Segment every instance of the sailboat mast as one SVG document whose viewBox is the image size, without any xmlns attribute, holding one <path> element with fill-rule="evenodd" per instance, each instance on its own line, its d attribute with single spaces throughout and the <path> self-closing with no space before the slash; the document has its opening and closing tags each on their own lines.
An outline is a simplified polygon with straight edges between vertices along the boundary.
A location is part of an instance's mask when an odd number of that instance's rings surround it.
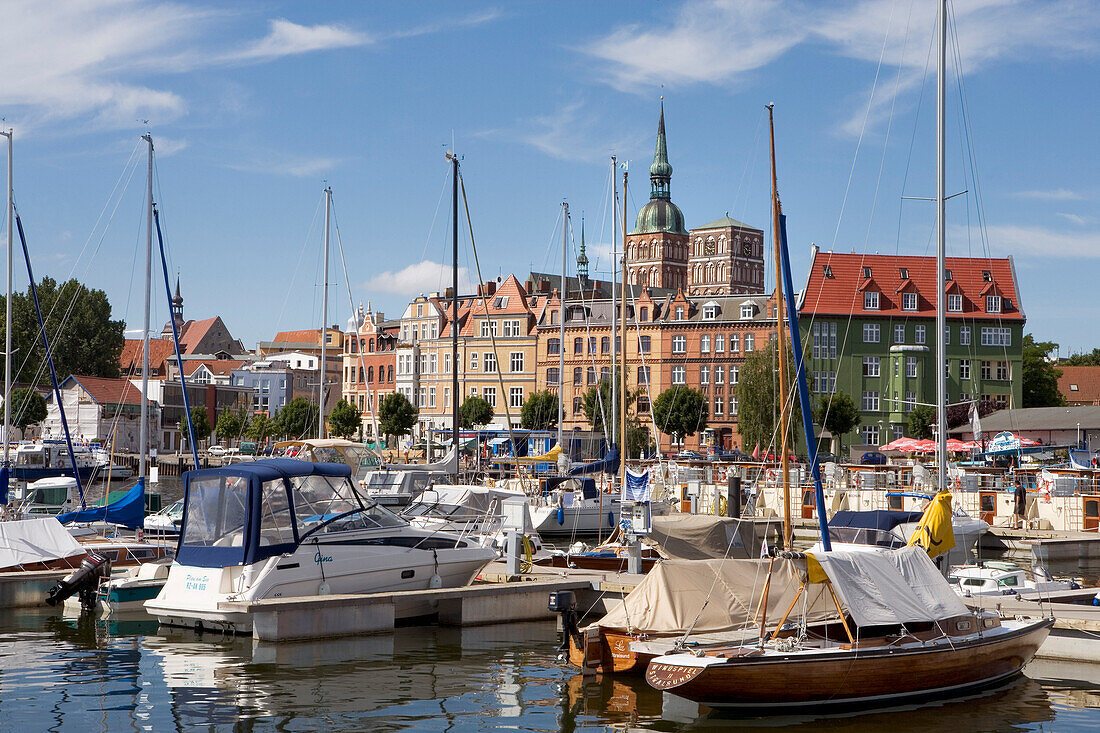
<svg viewBox="0 0 1100 733">
<path fill-rule="evenodd" d="M 559 335 L 558 408 L 557 445 L 564 451 L 563 439 L 564 399 L 564 361 L 566 306 L 565 302 L 566 288 L 566 265 L 568 222 L 569 217 L 568 202 L 562 201 L 563 215 L 562 219 L 563 227 L 561 278 L 559 318 Z"/>
<path fill-rule="evenodd" d="M 776 279 L 776 290 L 778 382 L 780 408 L 779 417 L 781 476 L 783 488 L 784 514 L 784 547 L 790 549 L 792 536 L 790 482 L 787 442 L 788 438 L 788 406 L 786 378 L 786 344 L 784 327 L 785 309 L 782 282 L 782 266 L 779 231 L 781 208 L 777 185 L 773 112 L 773 104 L 767 105 L 769 116 L 772 186 L 773 233 Z"/>
<path fill-rule="evenodd" d="M 615 244 L 617 240 L 617 203 L 618 205 L 616 171 L 616 156 L 612 155 L 611 160 L 613 192 L 611 224 L 613 228 L 612 239 L 611 298 L 611 307 L 612 317 L 614 321 L 616 310 L 617 300 L 616 291 L 618 266 L 614 256 Z M 612 333 L 611 357 L 612 369 L 612 376 L 610 390 L 612 412 L 617 404 L 617 380 L 615 376 L 615 371 L 618 366 L 617 357 L 617 331 L 613 324 L 611 329 Z M 610 440 L 611 444 L 616 444 L 616 432 L 617 420 L 611 420 Z M 621 306 L 625 308 L 625 301 Z"/>
<path fill-rule="evenodd" d="M 149 399 L 148 395 L 150 358 L 150 326 L 153 230 L 154 225 L 153 200 L 153 153 L 154 149 L 151 133 L 141 136 L 148 144 L 147 175 L 147 229 L 143 329 L 143 347 L 141 405 L 139 440 L 139 479 L 146 479 L 148 471 L 148 409 Z M 184 367 L 182 362 L 176 365 L 182 371 Z"/>
<path fill-rule="evenodd" d="M 5 324 L 5 345 L 4 368 L 5 373 L 3 419 L 4 434 L 3 465 L 9 466 L 11 412 L 10 405 L 12 378 L 12 301 L 13 229 L 14 222 L 13 211 L 13 129 L 9 128 L 6 133 L 1 132 L 7 139 L 7 206 L 6 210 L 7 224 L 6 301 Z"/>
<path fill-rule="evenodd" d="M 452 447 L 456 452 L 454 480 L 458 481 L 460 422 L 460 411 L 458 348 L 459 311 L 458 270 L 458 159 L 456 153 L 451 152 L 446 155 L 452 164 L 452 306 L 451 329 L 452 341 L 451 355 L 452 377 Z"/>
<path fill-rule="evenodd" d="M 322 314 L 321 325 L 321 352 L 319 390 L 319 422 L 317 435 L 318 439 L 323 439 L 325 431 L 325 380 L 327 368 L 327 337 L 329 269 L 331 202 L 332 191 L 330 186 L 325 187 L 325 211 L 324 234 Z"/>
<path fill-rule="evenodd" d="M 939 43 L 937 78 L 937 190 L 936 201 L 937 235 L 936 356 L 937 429 L 936 451 L 939 481 L 938 488 L 943 491 L 946 487 L 947 454 L 946 449 L 946 412 L 947 394 L 946 385 L 945 308 L 946 202 L 946 57 L 947 7 L 946 0 L 940 0 L 938 21 Z"/>
<path fill-rule="evenodd" d="M 626 208 L 628 181 L 628 171 L 624 170 L 623 177 L 622 237 L 621 283 L 622 293 L 619 320 L 619 328 L 623 341 L 623 347 L 621 351 L 622 359 L 619 376 L 620 384 L 620 456 L 620 482 L 621 490 L 625 491 L 626 483 L 626 460 L 628 456 L 628 449 L 626 415 L 627 393 L 626 356 L 626 316 L 627 294 L 627 252 L 626 241 L 627 231 Z"/>
</svg>

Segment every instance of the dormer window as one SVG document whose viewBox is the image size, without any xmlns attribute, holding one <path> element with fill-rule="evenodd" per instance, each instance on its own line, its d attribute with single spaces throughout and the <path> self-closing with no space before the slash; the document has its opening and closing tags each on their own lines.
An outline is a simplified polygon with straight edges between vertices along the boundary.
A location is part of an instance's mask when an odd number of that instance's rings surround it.
<svg viewBox="0 0 1100 733">
<path fill-rule="evenodd" d="M 902 293 L 902 311 L 917 311 L 917 293 Z"/>
<path fill-rule="evenodd" d="M 648 309 L 649 308 L 645 307 L 640 308 L 639 319 L 642 323 L 648 321 Z"/>
<path fill-rule="evenodd" d="M 823 267 L 823 276 L 828 279 L 833 279 L 834 275 L 830 264 L 824 264 Z"/>
<path fill-rule="evenodd" d="M 703 318 L 707 320 L 713 320 L 717 318 L 718 314 L 718 306 L 715 304 L 706 304 L 703 309 Z"/>
<path fill-rule="evenodd" d="M 961 313 L 963 308 L 962 295 L 957 293 L 951 293 L 947 295 L 947 308 L 949 312 Z"/>
<path fill-rule="evenodd" d="M 498 309 L 502 309 L 507 308 L 508 302 L 508 297 L 506 296 L 496 297 L 494 304 L 494 308 Z"/>
<path fill-rule="evenodd" d="M 755 310 L 753 304 L 742 304 L 740 307 L 740 319 L 751 319 L 754 315 Z"/>
<path fill-rule="evenodd" d="M 863 278 L 866 279 L 870 279 L 872 276 L 872 271 L 871 267 L 865 266 L 862 268 Z"/>
<path fill-rule="evenodd" d="M 1072 383 L 1074 384 L 1070 384 L 1070 391 L 1079 391 L 1079 387 L 1078 384 Z"/>
<path fill-rule="evenodd" d="M 1001 313 L 1002 309 L 1002 300 L 1000 295 L 988 295 L 986 298 L 986 311 L 989 313 Z"/>
<path fill-rule="evenodd" d="M 675 309 L 675 320 L 679 321 L 684 319 L 684 310 L 683 306 L 677 306 Z"/>
<path fill-rule="evenodd" d="M 876 291 L 869 291 L 864 293 L 864 310 L 879 310 L 879 293 Z"/>
<path fill-rule="evenodd" d="M 992 282 L 993 280 L 991 273 L 991 271 L 987 270 L 982 270 L 982 277 L 984 282 Z"/>
<path fill-rule="evenodd" d="M 908 268 L 903 267 L 899 269 L 899 274 L 901 279 L 904 280 L 909 279 L 909 275 Z"/>
</svg>

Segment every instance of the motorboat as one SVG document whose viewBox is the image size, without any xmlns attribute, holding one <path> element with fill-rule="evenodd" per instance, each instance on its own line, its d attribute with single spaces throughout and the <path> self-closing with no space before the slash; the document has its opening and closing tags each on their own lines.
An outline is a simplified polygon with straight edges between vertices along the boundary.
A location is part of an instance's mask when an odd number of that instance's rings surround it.
<svg viewBox="0 0 1100 733">
<path fill-rule="evenodd" d="M 253 626 L 250 612 L 240 609 L 242 602 L 313 595 L 404 591 L 467 585 L 498 554 L 469 537 L 412 527 L 409 522 L 370 499 L 352 479 L 351 467 L 344 463 L 319 463 L 280 458 L 185 472 L 184 519 L 176 562 L 171 566 L 167 582 L 156 598 L 146 602 L 144 608 L 164 624 L 248 633 Z M 415 604 L 398 602 L 395 612 L 399 618 L 429 613 Z M 230 610 L 221 606 L 226 601 L 237 601 Z"/>
<path fill-rule="evenodd" d="M 617 496 L 601 493 L 594 479 L 586 477 L 564 477 L 548 477 L 541 479 L 542 494 L 534 498 L 531 512 L 535 531 L 544 536 L 572 536 L 576 534 L 592 534 L 602 531 L 612 531 L 617 526 L 621 509 L 621 501 Z"/>
<path fill-rule="evenodd" d="M 82 600 L 77 594 L 64 600 L 66 610 L 79 611 L 89 611 L 96 615 L 108 615 L 131 611 L 144 611 L 143 603 L 157 596 L 167 580 L 170 566 L 167 561 L 144 563 L 128 568 L 124 573 L 105 578 L 92 598 L 93 604 L 91 608 L 85 608 Z"/>
<path fill-rule="evenodd" d="M 833 546 L 848 550 L 873 549 L 894 549 L 907 545 L 919 526 L 923 513 L 887 510 L 855 511 L 842 510 L 835 513 L 828 524 L 830 538 Z M 969 559 L 971 551 L 982 535 L 988 532 L 989 526 L 986 522 L 973 518 L 960 509 L 954 508 L 951 513 L 951 522 L 955 545 L 940 563 L 942 567 L 964 563 Z M 815 549 L 820 549 L 820 545 L 815 545 Z"/>
<path fill-rule="evenodd" d="M 133 476 L 134 472 L 132 468 L 128 466 L 115 463 L 110 452 L 102 448 L 93 448 L 91 452 L 92 457 L 95 462 L 96 470 L 95 478 L 102 480 L 124 480 Z"/>
<path fill-rule="evenodd" d="M 541 554 L 542 546 L 538 533 L 534 532 L 527 497 L 524 493 L 502 488 L 473 485 L 434 485 L 425 490 L 399 513 L 414 527 L 435 531 L 444 531 L 477 538 L 480 543 L 503 552 L 505 544 L 505 502 L 522 503 L 525 515 L 523 519 L 523 534 L 527 538 L 525 547 L 534 555 Z"/>
<path fill-rule="evenodd" d="M 29 483 L 22 492 L 15 492 L 19 501 L 19 511 L 25 516 L 57 515 L 80 507 L 80 498 L 78 484 L 72 476 L 54 476 L 39 479 Z"/>
<path fill-rule="evenodd" d="M 1081 585 L 1075 581 L 1057 580 L 1043 567 L 1038 565 L 1033 566 L 1030 573 L 1023 567 L 1015 563 L 1002 561 L 984 561 L 979 563 L 959 566 L 951 569 L 947 578 L 956 592 L 963 597 L 1015 595 L 1038 598 L 1047 593 L 1080 589 Z"/>
<path fill-rule="evenodd" d="M 458 463 L 458 452 L 452 448 L 439 462 L 420 464 L 383 464 L 376 469 L 367 473 L 359 480 L 370 498 L 385 506 L 402 507 L 408 504 L 425 490 L 437 482 L 441 483 L 457 473 Z"/>
<path fill-rule="evenodd" d="M 30 483 L 44 478 L 72 476 L 74 461 L 70 459 L 68 447 L 64 441 L 48 439 L 36 442 L 21 443 L 15 447 L 10 476 L 13 481 Z M 90 451 L 82 445 L 73 448 L 76 465 L 82 481 L 89 481 L 98 468 L 97 462 Z"/>
<path fill-rule="evenodd" d="M 184 501 L 180 499 L 164 507 L 159 511 L 145 517 L 143 527 L 146 532 L 161 536 L 178 536 L 182 522 Z"/>
</svg>

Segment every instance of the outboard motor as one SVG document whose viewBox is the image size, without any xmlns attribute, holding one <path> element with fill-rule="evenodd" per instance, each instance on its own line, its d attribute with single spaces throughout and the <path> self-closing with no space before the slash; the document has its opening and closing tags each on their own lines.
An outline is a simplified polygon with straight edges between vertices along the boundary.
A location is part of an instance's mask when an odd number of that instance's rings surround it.
<svg viewBox="0 0 1100 733">
<path fill-rule="evenodd" d="M 580 633 L 578 624 L 579 620 L 576 611 L 576 603 L 573 591 L 564 590 L 550 593 L 548 601 L 548 611 L 560 614 L 562 629 L 562 643 L 560 649 L 562 659 L 567 659 L 569 652 L 569 638 L 572 637 L 577 648 L 583 648 L 583 639 Z"/>
<path fill-rule="evenodd" d="M 110 576 L 111 569 L 110 560 L 105 556 L 90 552 L 83 560 L 80 566 L 48 591 L 46 602 L 49 606 L 57 606 L 73 595 L 79 593 L 82 609 L 86 611 L 91 609 L 95 603 L 95 595 L 102 579 Z"/>
</svg>

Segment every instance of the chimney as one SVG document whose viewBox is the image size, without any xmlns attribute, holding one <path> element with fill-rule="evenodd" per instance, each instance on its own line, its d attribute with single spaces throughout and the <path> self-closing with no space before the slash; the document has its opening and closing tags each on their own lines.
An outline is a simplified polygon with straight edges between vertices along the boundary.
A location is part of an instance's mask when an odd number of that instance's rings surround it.
<svg viewBox="0 0 1100 733">
<path fill-rule="evenodd" d="M 495 294 L 496 288 L 497 283 L 494 281 L 490 281 L 485 284 L 486 292 L 486 296 L 491 296 Z"/>
<path fill-rule="evenodd" d="M 454 289 L 451 287 L 447 287 L 444 292 L 444 297 L 447 299 L 452 299 L 454 296 Z"/>
<path fill-rule="evenodd" d="M 543 293 L 549 293 L 551 289 L 550 286 L 550 281 L 547 279 L 540 279 L 538 283 L 538 292 Z"/>
</svg>

